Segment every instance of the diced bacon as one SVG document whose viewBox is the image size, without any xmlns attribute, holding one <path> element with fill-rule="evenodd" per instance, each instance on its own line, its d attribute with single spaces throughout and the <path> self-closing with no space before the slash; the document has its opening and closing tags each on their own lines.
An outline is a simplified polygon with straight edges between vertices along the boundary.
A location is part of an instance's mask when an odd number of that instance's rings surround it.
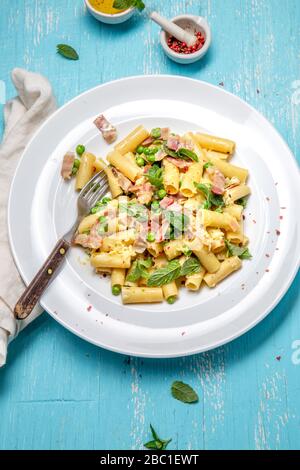
<svg viewBox="0 0 300 470">
<path fill-rule="evenodd" d="M 153 196 L 154 191 L 154 187 L 148 182 L 142 182 L 144 183 L 133 185 L 135 186 L 131 186 L 130 191 L 131 192 L 136 194 L 137 199 L 140 204 L 146 204 L 150 203 Z"/>
<path fill-rule="evenodd" d="M 162 149 L 160 149 L 155 155 L 155 161 L 160 161 L 167 156 L 167 153 Z"/>
<path fill-rule="evenodd" d="M 179 147 L 180 143 L 180 137 L 178 135 L 172 136 L 174 135 L 170 135 L 168 138 L 167 143 L 167 147 L 172 150 L 175 151 L 177 151 Z"/>
<path fill-rule="evenodd" d="M 162 209 L 166 209 L 171 205 L 174 203 L 174 199 L 173 197 L 169 197 L 167 196 L 163 198 L 160 202 L 160 206 Z"/>
<path fill-rule="evenodd" d="M 189 166 L 193 163 L 183 160 L 178 159 L 171 157 L 169 157 L 166 159 L 180 169 L 184 171 L 188 170 Z"/>
<path fill-rule="evenodd" d="M 220 195 L 224 194 L 225 188 L 225 178 L 223 174 L 217 169 L 216 170 L 215 168 L 214 173 L 212 180 L 212 192 L 218 195 Z"/>
<path fill-rule="evenodd" d="M 136 239 L 133 245 L 133 248 L 135 252 L 140 254 L 144 253 L 147 248 L 146 234 L 142 233 L 140 233 Z"/>
<path fill-rule="evenodd" d="M 79 234 L 75 236 L 74 242 L 75 244 L 80 245 L 85 248 L 94 249 L 98 249 L 101 247 L 102 243 L 102 239 L 98 234 L 97 236 L 89 234 Z"/>
<path fill-rule="evenodd" d="M 122 190 L 127 194 L 132 186 L 132 185 L 131 181 L 120 172 L 114 168 L 112 168 L 112 172 L 114 176 L 118 179 L 118 183 Z"/>
<path fill-rule="evenodd" d="M 117 131 L 115 127 L 106 119 L 104 115 L 99 115 L 94 121 L 95 126 L 100 130 L 105 141 L 109 144 L 113 143 L 117 138 Z"/>
<path fill-rule="evenodd" d="M 148 164 L 144 166 L 143 171 L 144 174 L 148 173 L 148 172 L 152 165 Z"/>
<path fill-rule="evenodd" d="M 61 171 L 61 175 L 63 178 L 64 179 L 70 179 L 72 175 L 72 171 L 75 159 L 75 154 L 72 152 L 67 152 L 64 157 L 63 160 Z"/>
<path fill-rule="evenodd" d="M 154 138 L 150 136 L 141 143 L 141 146 L 146 147 L 150 146 L 154 141 L 155 140 Z"/>
<path fill-rule="evenodd" d="M 170 128 L 162 128 L 161 131 L 161 139 L 167 141 L 169 137 L 170 133 Z"/>
</svg>

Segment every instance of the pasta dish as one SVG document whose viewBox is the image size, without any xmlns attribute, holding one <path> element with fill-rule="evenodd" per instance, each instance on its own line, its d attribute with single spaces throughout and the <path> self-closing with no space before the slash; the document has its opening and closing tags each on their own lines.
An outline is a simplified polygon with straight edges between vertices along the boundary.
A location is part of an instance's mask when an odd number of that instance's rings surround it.
<svg viewBox="0 0 300 470">
<path fill-rule="evenodd" d="M 95 124 L 109 144 L 114 144 L 113 150 L 109 152 L 105 161 L 88 152 L 83 145 L 78 145 L 75 152 L 68 152 L 63 159 L 62 176 L 67 180 L 74 176 L 76 190 L 81 190 L 96 172 L 104 170 L 108 178 L 110 195 L 97 202 L 88 215 L 81 221 L 73 242 L 85 249 L 96 272 L 111 275 L 112 295 L 121 295 L 123 304 L 161 302 L 165 299 L 169 304 L 173 304 L 179 296 L 180 288 L 184 287 L 191 291 L 199 291 L 203 284 L 212 289 L 230 274 L 241 268 L 243 260 L 252 258 L 248 248 L 248 239 L 243 230 L 243 212 L 251 189 L 247 186 L 248 170 L 228 162 L 234 155 L 236 144 L 231 140 L 197 132 L 189 132 L 182 135 L 175 134 L 168 128 L 156 128 L 149 131 L 141 125 L 136 128 L 124 139 L 117 143 L 117 130 L 101 115 L 95 120 Z"/>
</svg>

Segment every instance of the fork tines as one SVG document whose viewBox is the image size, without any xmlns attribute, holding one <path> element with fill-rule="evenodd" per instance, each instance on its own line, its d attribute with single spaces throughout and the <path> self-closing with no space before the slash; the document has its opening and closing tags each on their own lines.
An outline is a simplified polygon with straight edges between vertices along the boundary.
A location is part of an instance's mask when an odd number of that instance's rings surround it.
<svg viewBox="0 0 300 470">
<path fill-rule="evenodd" d="M 79 196 L 87 201 L 89 205 L 93 205 L 95 203 L 107 192 L 108 188 L 106 173 L 102 170 L 93 177 L 84 187 L 81 191 Z"/>
</svg>

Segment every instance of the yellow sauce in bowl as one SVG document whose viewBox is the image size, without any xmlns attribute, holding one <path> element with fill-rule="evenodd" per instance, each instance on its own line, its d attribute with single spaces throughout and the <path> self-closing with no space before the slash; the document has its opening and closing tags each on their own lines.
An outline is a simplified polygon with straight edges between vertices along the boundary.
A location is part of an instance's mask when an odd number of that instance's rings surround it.
<svg viewBox="0 0 300 470">
<path fill-rule="evenodd" d="M 113 7 L 114 0 L 88 0 L 89 4 L 96 10 L 103 13 L 108 14 L 117 14 L 126 10 L 122 9 L 124 10 L 119 10 Z"/>
</svg>

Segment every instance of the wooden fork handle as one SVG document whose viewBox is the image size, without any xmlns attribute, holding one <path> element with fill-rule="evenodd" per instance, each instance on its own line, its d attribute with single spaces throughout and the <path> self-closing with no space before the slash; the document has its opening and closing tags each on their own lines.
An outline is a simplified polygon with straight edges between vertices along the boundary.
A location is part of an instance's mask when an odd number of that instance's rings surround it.
<svg viewBox="0 0 300 470">
<path fill-rule="evenodd" d="M 71 245 L 65 240 L 61 239 L 56 245 L 49 257 L 28 286 L 16 304 L 14 310 L 14 314 L 16 318 L 22 320 L 28 317 L 37 303 L 43 293 L 54 277 L 64 259 L 67 252 Z"/>
</svg>

